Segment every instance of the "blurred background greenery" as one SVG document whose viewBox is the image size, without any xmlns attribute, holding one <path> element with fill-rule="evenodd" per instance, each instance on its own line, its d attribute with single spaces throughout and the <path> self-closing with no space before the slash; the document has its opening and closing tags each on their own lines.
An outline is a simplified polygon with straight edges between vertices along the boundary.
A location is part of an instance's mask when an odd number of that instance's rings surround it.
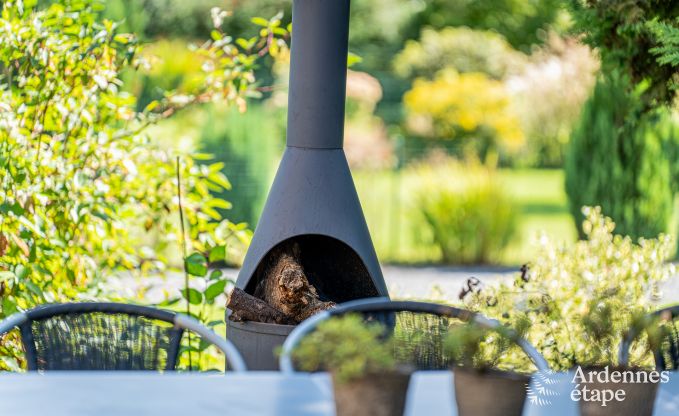
<svg viewBox="0 0 679 416">
<path fill-rule="evenodd" d="M 645 127 L 621 127 L 622 111 L 605 116 L 605 108 L 620 108 L 615 97 L 597 94 L 586 104 L 597 82 L 608 86 L 612 81 L 600 81 L 614 70 L 625 72 L 624 62 L 613 63 L 590 30 L 580 24 L 590 17 L 577 1 L 539 0 L 352 0 L 350 51 L 361 58 L 348 72 L 345 148 L 379 258 L 386 263 L 474 263 L 516 265 L 531 261 L 534 255 L 532 242 L 542 231 L 555 241 L 575 242 L 582 205 L 603 205 L 604 212 L 620 223 L 618 230 L 634 237 L 675 233 L 673 167 L 655 169 L 650 165 L 674 138 L 674 118 L 669 112 L 645 122 Z M 150 135 L 169 148 L 215 154 L 234 187 L 222 196 L 233 204 L 224 214 L 233 222 L 246 222 L 254 230 L 284 145 L 288 62 L 287 52 L 273 58 L 264 59 L 256 72 L 262 98 L 250 101 L 246 113 L 212 104 L 195 107 L 153 127 Z M 148 71 L 125 74 L 125 87 L 137 96 L 140 109 L 168 90 L 182 91 L 202 81 L 201 59 L 185 47 L 210 37 L 210 9 L 216 6 L 231 12 L 224 22 L 224 31 L 237 38 L 253 35 L 252 16 L 267 16 L 282 12 L 285 25 L 291 21 L 291 0 L 111 0 L 106 2 L 105 16 L 124 22 L 123 29 L 138 34 L 146 44 L 144 52 L 152 66 Z M 649 162 L 616 159 L 610 156 L 620 144 L 613 137 L 638 142 L 628 151 L 646 157 Z M 644 96 L 621 93 L 631 101 L 628 107 L 644 107 Z M 599 13 L 601 28 L 617 19 Z M 639 2 L 620 2 L 642 9 Z M 656 149 L 651 152 L 638 152 L 640 147 Z"/>
</svg>

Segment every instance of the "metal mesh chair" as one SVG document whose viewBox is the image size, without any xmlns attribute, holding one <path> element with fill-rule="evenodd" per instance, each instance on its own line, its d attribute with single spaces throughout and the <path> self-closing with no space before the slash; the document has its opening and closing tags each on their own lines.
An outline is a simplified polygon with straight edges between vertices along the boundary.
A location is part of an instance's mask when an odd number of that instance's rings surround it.
<svg viewBox="0 0 679 416">
<path fill-rule="evenodd" d="M 200 335 L 202 339 L 213 344 L 224 353 L 232 371 L 245 371 L 246 367 L 242 358 L 233 345 L 194 319 L 185 315 L 150 307 L 118 303 L 66 303 L 40 306 L 25 312 L 17 313 L 0 322 L 0 335 L 18 327 L 24 347 L 28 369 L 40 371 L 61 370 L 145 370 L 166 371 L 175 369 L 182 335 L 187 330 Z"/>
<path fill-rule="evenodd" d="M 501 323 L 470 311 L 448 306 L 423 302 L 391 301 L 386 298 L 371 298 L 344 303 L 333 309 L 321 312 L 304 321 L 293 330 L 283 345 L 279 365 L 282 372 L 295 372 L 291 355 L 294 349 L 305 336 L 315 330 L 320 323 L 333 317 L 353 313 L 362 314 L 366 322 L 379 322 L 385 326 L 397 341 L 398 348 L 393 352 L 397 361 L 410 363 L 418 370 L 438 370 L 449 369 L 453 364 L 452 358 L 444 353 L 443 342 L 451 326 L 465 322 L 473 322 L 487 328 L 497 328 Z M 545 370 L 549 368 L 545 360 L 528 341 L 517 336 L 513 336 L 513 340 L 518 344 L 539 370 Z M 510 330 L 510 336 L 514 335 Z"/>
<path fill-rule="evenodd" d="M 647 323 L 657 325 L 659 325 L 660 335 L 660 341 L 657 348 L 653 351 L 656 367 L 658 371 L 669 370 L 679 370 L 679 318 L 679 305 L 674 305 L 651 313 L 647 317 Z M 630 352 L 630 348 L 633 342 L 640 334 L 640 330 L 634 329 L 628 331 L 619 349 L 619 364 L 624 367 L 628 364 Z"/>
</svg>

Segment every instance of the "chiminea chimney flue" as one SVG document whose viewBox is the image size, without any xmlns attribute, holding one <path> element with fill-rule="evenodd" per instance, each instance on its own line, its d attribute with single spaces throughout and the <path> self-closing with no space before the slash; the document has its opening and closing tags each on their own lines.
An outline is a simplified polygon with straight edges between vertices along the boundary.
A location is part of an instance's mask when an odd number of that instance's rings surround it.
<svg viewBox="0 0 679 416">
<path fill-rule="evenodd" d="M 287 141 L 288 146 L 321 149 L 341 149 L 343 145 L 349 17 L 350 0 L 295 0 L 293 4 L 293 22 L 289 90 Z"/>
</svg>

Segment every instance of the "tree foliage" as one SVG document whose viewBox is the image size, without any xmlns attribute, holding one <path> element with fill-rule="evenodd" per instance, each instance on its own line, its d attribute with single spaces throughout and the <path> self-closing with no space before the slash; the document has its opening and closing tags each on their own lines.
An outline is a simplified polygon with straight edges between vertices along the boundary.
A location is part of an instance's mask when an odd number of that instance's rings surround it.
<svg viewBox="0 0 679 416">
<path fill-rule="evenodd" d="M 121 90 L 120 71 L 145 65 L 138 58 L 139 46 L 135 36 L 119 32 L 117 23 L 98 19 L 102 4 L 94 0 L 70 0 L 41 9 L 29 1 L 4 2 L 0 24 L 0 181 L 3 190 L 0 202 L 0 318 L 40 303 L 58 301 L 93 295 L 97 281 L 117 270 L 138 270 L 142 273 L 166 271 L 183 237 L 179 230 L 175 156 L 157 147 L 143 130 L 158 119 L 169 117 L 188 105 L 212 101 L 228 101 L 242 106 L 255 87 L 253 73 L 258 57 L 279 46 L 280 22 L 264 21 L 260 36 L 249 39 L 231 39 L 220 30 L 223 11 L 212 15 L 215 25 L 211 40 L 198 49 L 205 59 L 205 81 L 192 91 L 166 94 L 161 101 L 153 101 L 141 112 L 135 111 L 135 97 Z M 243 227 L 222 218 L 217 209 L 228 207 L 228 202 L 211 196 L 211 192 L 231 187 L 220 164 L 197 163 L 186 154 L 179 165 L 184 189 L 182 197 L 193 249 L 204 254 L 234 238 L 245 238 Z M 8 352 L 16 358 L 17 339 L 11 335 L 2 341 L 0 367 L 18 364 L 16 360 L 5 360 Z"/>
<path fill-rule="evenodd" d="M 394 66 L 397 73 L 404 77 L 421 77 L 432 78 L 439 71 L 445 68 L 455 68 L 459 73 L 476 72 L 482 72 L 494 79 L 502 79 L 509 75 L 514 75 L 521 72 L 527 63 L 528 57 L 524 54 L 514 49 L 502 36 L 494 32 L 473 30 L 465 27 L 456 28 L 452 27 L 447 27 L 439 31 L 428 28 L 423 29 L 419 41 L 409 40 L 404 48 L 394 59 Z"/>
<path fill-rule="evenodd" d="M 631 82 L 629 92 L 642 83 L 649 84 L 642 97 L 646 110 L 652 110 L 654 106 L 672 103 L 674 96 L 674 81 L 677 62 L 673 63 L 671 47 L 674 38 L 672 34 L 679 30 L 679 4 L 673 1 L 655 0 L 571 0 L 571 11 L 574 23 L 574 31 L 583 34 L 585 43 L 599 50 L 602 60 L 602 70 L 606 73 L 616 69 L 628 75 Z"/>
<path fill-rule="evenodd" d="M 671 162 L 667 155 L 675 153 L 676 133 L 671 120 L 665 113 L 675 98 L 676 63 L 671 60 L 672 31 L 679 27 L 679 3 L 659 0 L 597 0 L 593 1 L 571 0 L 571 7 L 575 31 L 582 34 L 585 42 L 598 50 L 602 61 L 602 77 L 583 112 L 579 127 L 573 131 L 567 158 L 567 190 L 575 219 L 580 219 L 579 208 L 585 204 L 599 204 L 618 224 L 620 231 L 634 237 L 655 235 L 660 232 L 667 232 L 672 211 L 674 193 Z"/>
<path fill-rule="evenodd" d="M 579 123 L 572 133 L 566 160 L 566 191 L 569 197 L 571 213 L 578 222 L 582 219 L 580 211 L 581 206 L 597 204 L 615 220 L 620 233 L 634 237 L 649 237 L 668 231 L 673 212 L 674 194 L 672 187 L 672 166 L 664 150 L 676 141 L 677 132 L 667 114 L 659 109 L 654 113 L 645 113 L 640 97 L 642 90 L 633 95 L 629 93 L 628 81 L 623 77 L 612 76 L 599 81 L 590 100 L 586 103 Z"/>
<path fill-rule="evenodd" d="M 501 0 L 487 1 L 465 0 L 427 0 L 423 9 L 413 19 L 411 27 L 418 28 L 428 26 L 438 29 L 448 26 L 466 26 L 472 29 L 496 31 L 503 36 L 516 48 L 528 51 L 532 44 L 541 43 L 540 31 L 545 31 L 551 26 L 557 25 L 562 11 L 560 0 Z"/>
</svg>

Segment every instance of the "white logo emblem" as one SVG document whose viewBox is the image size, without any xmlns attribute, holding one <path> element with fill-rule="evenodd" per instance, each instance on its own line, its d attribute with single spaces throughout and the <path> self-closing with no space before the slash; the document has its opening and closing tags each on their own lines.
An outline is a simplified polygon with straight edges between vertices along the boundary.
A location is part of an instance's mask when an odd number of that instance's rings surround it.
<svg viewBox="0 0 679 416">
<path fill-rule="evenodd" d="M 555 371 L 549 370 L 536 372 L 532 378 L 532 382 L 527 385 L 527 397 L 532 405 L 543 406 L 551 405 L 551 398 L 559 393 L 550 387 L 558 382 L 553 377 Z"/>
</svg>

